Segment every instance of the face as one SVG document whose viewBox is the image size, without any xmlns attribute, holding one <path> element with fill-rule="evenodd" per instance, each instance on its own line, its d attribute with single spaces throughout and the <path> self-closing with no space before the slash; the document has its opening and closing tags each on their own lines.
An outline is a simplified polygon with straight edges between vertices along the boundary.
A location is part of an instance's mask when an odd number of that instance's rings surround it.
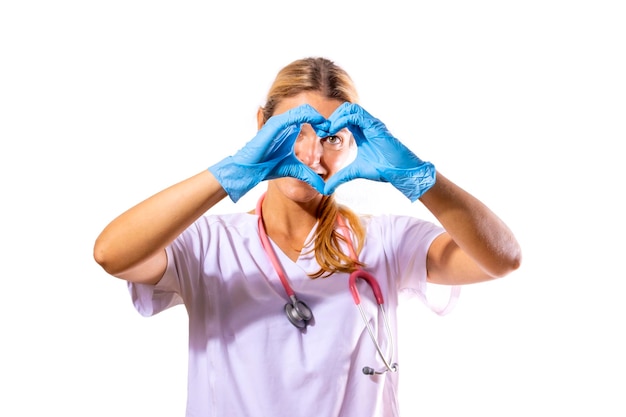
<svg viewBox="0 0 626 417">
<path fill-rule="evenodd" d="M 294 151 L 297 158 L 326 180 L 352 161 L 355 155 L 356 149 L 351 133 L 345 128 L 331 136 L 325 137 L 318 137 L 312 126 L 304 123 L 295 144 Z M 326 98 L 316 92 L 303 92 L 296 96 L 282 100 L 276 108 L 274 114 L 280 114 L 303 104 L 309 104 L 324 117 L 328 118 L 343 102 L 339 100 Z M 280 181 L 298 182 L 298 186 L 313 189 L 304 182 L 291 178 L 285 178 Z"/>
</svg>

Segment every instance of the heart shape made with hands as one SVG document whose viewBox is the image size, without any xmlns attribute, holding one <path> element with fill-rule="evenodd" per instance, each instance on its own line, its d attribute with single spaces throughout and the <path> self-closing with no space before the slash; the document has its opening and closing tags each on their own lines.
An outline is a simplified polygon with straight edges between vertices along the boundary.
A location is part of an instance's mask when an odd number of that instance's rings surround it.
<svg viewBox="0 0 626 417">
<path fill-rule="evenodd" d="M 298 132 L 298 137 L 293 144 L 291 163 L 299 166 L 301 170 L 310 171 L 310 159 L 315 157 L 312 153 L 319 152 L 319 148 L 314 148 L 321 139 L 323 149 L 324 166 L 328 171 L 325 180 L 315 182 L 314 187 L 324 194 L 331 194 L 337 186 L 352 179 L 360 177 L 357 160 L 360 147 L 367 146 L 367 139 L 361 127 L 370 127 L 375 119 L 367 113 L 358 105 L 346 102 L 341 105 L 326 119 L 314 109 L 306 104 L 294 109 L 315 113 L 319 119 L 319 123 L 300 123 L 294 127 Z M 345 174 L 349 173 L 350 179 L 332 179 L 336 174 Z M 335 182 L 331 191 L 327 184 Z M 320 182 L 324 190 L 320 189 Z M 369 158 L 371 163 L 376 162 Z"/>
<path fill-rule="evenodd" d="M 431 163 L 423 161 L 393 136 L 382 122 L 371 115 L 356 103 L 343 103 L 333 112 L 329 118 L 311 125 L 316 135 L 323 139 L 323 143 L 327 144 L 329 139 L 338 136 L 348 141 L 348 151 L 334 160 L 330 157 L 332 146 L 328 146 L 328 153 L 324 154 L 326 162 L 332 162 L 329 166 L 330 174 L 324 182 L 323 194 L 332 194 L 339 185 L 358 178 L 391 183 L 413 202 L 435 183 L 435 168 Z"/>
<path fill-rule="evenodd" d="M 422 161 L 392 135 L 381 121 L 373 117 L 357 104 L 344 102 L 327 119 L 309 105 L 305 104 L 269 118 L 253 139 L 237 152 L 208 168 L 234 202 L 261 181 L 285 177 L 293 177 L 308 183 L 319 192 L 327 195 L 332 194 L 339 185 L 358 178 L 391 183 L 413 202 L 435 183 L 435 170 L 432 164 Z M 309 165 L 314 166 L 306 149 L 302 150 L 301 131 L 307 123 L 310 127 L 315 152 L 319 152 L 319 137 L 326 147 L 324 157 L 325 173 L 314 171 Z"/>
</svg>

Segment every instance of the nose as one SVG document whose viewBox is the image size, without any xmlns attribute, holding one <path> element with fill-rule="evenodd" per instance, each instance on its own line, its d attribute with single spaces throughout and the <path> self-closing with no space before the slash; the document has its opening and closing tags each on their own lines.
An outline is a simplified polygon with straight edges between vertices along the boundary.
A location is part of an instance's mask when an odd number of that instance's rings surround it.
<svg viewBox="0 0 626 417">
<path fill-rule="evenodd" d="M 296 142 L 295 147 L 295 155 L 304 164 L 312 168 L 319 166 L 323 152 L 323 146 L 320 138 L 313 134 L 301 135 Z"/>
</svg>

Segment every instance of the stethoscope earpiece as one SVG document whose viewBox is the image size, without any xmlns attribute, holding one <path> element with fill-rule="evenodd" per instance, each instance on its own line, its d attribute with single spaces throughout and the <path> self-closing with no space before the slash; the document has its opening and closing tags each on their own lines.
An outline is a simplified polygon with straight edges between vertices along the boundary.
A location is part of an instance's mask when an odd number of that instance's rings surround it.
<svg viewBox="0 0 626 417">
<path fill-rule="evenodd" d="M 390 367 L 386 367 L 379 370 L 378 371 L 368 366 L 365 366 L 362 370 L 363 374 L 368 375 L 379 375 L 383 374 L 388 371 L 397 372 L 398 370 L 398 365 L 397 363 L 393 363 Z"/>
</svg>

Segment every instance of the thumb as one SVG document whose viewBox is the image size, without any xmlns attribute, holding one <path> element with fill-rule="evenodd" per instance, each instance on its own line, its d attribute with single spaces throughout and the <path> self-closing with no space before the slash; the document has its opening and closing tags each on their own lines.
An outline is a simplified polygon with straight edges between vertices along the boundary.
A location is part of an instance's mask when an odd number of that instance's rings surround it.
<svg viewBox="0 0 626 417">
<path fill-rule="evenodd" d="M 358 177 L 359 170 L 356 166 L 356 161 L 349 165 L 350 166 L 345 167 L 327 179 L 325 184 L 324 191 L 324 195 L 329 195 L 335 192 L 336 188 L 343 183 L 348 182 Z"/>
</svg>

